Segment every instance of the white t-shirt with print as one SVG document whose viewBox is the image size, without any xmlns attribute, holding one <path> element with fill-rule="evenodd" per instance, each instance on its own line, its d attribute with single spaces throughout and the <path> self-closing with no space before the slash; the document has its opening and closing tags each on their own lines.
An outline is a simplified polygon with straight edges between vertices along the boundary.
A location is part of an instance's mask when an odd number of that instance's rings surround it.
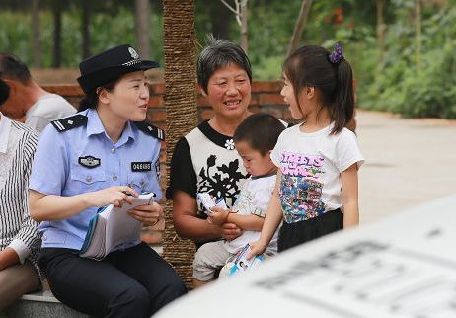
<svg viewBox="0 0 456 318">
<path fill-rule="evenodd" d="M 306 133 L 299 130 L 302 125 L 298 124 L 284 130 L 279 137 L 275 147 L 271 153 L 271 160 L 280 170 L 282 174 L 279 195 L 285 222 L 291 223 L 309 219 L 338 208 L 342 207 L 341 192 L 341 173 L 355 163 L 360 167 L 364 161 L 357 144 L 356 135 L 345 127 L 339 134 L 330 134 L 333 125 L 311 133 Z"/>
<path fill-rule="evenodd" d="M 239 195 L 232 209 L 234 211 L 241 215 L 257 215 L 264 218 L 266 215 L 266 211 L 274 189 L 276 177 L 276 174 L 257 178 L 252 177 L 246 180 L 242 187 Z M 232 254 L 236 253 L 247 244 L 251 242 L 256 241 L 260 238 L 261 231 L 244 231 L 242 235 L 231 241 L 226 241 L 225 246 L 226 250 Z M 276 231 L 267 249 L 268 254 L 277 254 L 277 233 Z"/>
</svg>

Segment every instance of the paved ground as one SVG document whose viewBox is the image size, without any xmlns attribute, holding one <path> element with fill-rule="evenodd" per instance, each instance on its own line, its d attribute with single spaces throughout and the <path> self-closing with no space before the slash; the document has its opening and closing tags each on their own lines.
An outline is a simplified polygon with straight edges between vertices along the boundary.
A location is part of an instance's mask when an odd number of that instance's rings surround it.
<svg viewBox="0 0 456 318">
<path fill-rule="evenodd" d="M 390 214 L 397 213 L 409 207 L 437 198 L 456 193 L 456 121 L 427 119 L 428 120 L 404 119 L 388 114 L 359 111 L 357 115 L 357 131 L 359 144 L 366 161 L 359 174 L 360 202 L 360 208 L 361 222 L 370 222 Z"/>
</svg>

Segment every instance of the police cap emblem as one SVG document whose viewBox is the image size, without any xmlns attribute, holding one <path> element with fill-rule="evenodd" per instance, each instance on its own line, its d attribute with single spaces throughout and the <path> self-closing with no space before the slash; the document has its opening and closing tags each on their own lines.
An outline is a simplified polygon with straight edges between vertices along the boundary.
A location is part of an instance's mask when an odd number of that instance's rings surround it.
<svg viewBox="0 0 456 318">
<path fill-rule="evenodd" d="M 134 48 L 130 47 L 128 47 L 128 50 L 130 54 L 133 59 L 137 59 L 139 58 L 139 54 L 136 52 Z"/>
</svg>

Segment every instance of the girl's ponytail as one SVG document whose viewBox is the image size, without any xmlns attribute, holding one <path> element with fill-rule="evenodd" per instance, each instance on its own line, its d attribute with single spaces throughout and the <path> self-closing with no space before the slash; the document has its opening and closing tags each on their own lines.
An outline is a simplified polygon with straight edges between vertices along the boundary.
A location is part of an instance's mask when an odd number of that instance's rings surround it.
<svg viewBox="0 0 456 318">
<path fill-rule="evenodd" d="M 335 45 L 334 50 L 328 54 L 328 61 L 333 64 L 336 70 L 336 77 L 335 75 L 336 85 L 335 90 L 334 103 L 330 109 L 330 113 L 333 121 L 334 121 L 334 127 L 331 133 L 338 133 L 343 129 L 353 116 L 354 108 L 353 75 L 351 67 L 348 62 L 344 59 L 342 45 L 339 41 Z"/>
<path fill-rule="evenodd" d="M 337 66 L 337 82 L 335 96 L 335 107 L 331 107 L 332 113 L 332 118 L 335 124 L 332 133 L 336 133 L 340 132 L 353 117 L 354 113 L 354 100 L 353 79 L 352 70 L 350 64 L 344 59 L 339 62 Z"/>
</svg>

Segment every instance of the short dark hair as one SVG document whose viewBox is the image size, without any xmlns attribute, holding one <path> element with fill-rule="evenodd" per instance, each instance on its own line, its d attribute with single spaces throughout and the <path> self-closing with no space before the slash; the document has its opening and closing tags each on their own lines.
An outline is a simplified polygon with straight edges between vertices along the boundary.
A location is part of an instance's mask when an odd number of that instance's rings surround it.
<svg viewBox="0 0 456 318">
<path fill-rule="evenodd" d="M 245 70 L 251 82 L 252 82 L 252 74 L 250 61 L 246 53 L 239 44 L 226 40 L 216 39 L 211 36 L 208 39 L 207 45 L 203 48 L 198 57 L 197 64 L 197 79 L 198 83 L 207 94 L 207 87 L 209 79 L 213 74 L 216 71 L 221 68 L 231 64 L 236 64 L 240 67 Z"/>
<path fill-rule="evenodd" d="M 259 113 L 250 116 L 240 123 L 235 131 L 233 139 L 236 142 L 245 141 L 254 149 L 260 152 L 263 156 L 267 154 L 267 152 L 273 149 L 281 132 L 285 129 L 284 124 L 279 120 L 273 116 L 265 113 Z"/>
<path fill-rule="evenodd" d="M 24 84 L 28 84 L 32 78 L 31 74 L 27 65 L 23 62 L 17 57 L 12 54 L 6 53 L 0 53 L 0 78 L 10 78 L 19 81 Z"/>
<path fill-rule="evenodd" d="M 0 106 L 2 106 L 6 101 L 9 97 L 10 88 L 9 87 L 4 81 L 0 79 Z"/>
<path fill-rule="evenodd" d="M 353 118 L 354 108 L 353 78 L 351 66 L 345 58 L 339 63 L 331 63 L 328 57 L 330 53 L 326 48 L 315 45 L 305 45 L 296 50 L 288 56 L 283 65 L 283 71 L 293 87 L 296 101 L 299 105 L 299 95 L 303 88 L 307 86 L 313 86 L 321 92 L 323 106 L 328 108 L 331 120 L 334 122 L 334 127 L 331 133 L 339 133 L 347 123 L 347 122 Z"/>
</svg>

